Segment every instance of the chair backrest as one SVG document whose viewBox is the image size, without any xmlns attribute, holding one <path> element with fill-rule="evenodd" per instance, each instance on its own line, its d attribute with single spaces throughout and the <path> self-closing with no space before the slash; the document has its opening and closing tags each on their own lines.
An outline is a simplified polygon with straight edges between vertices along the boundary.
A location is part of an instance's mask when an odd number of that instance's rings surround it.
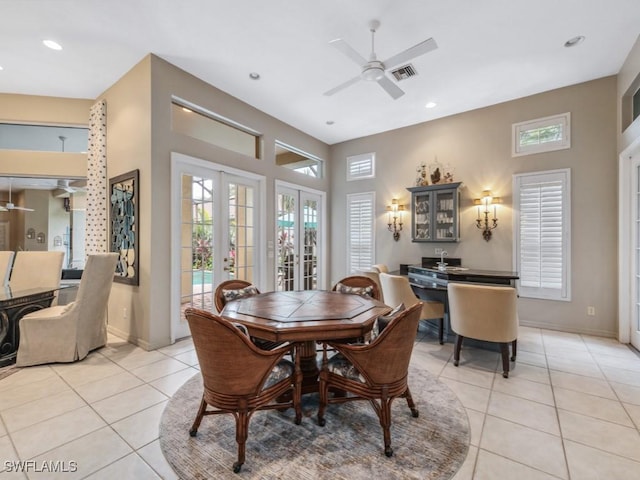
<svg viewBox="0 0 640 480">
<path fill-rule="evenodd" d="M 421 302 L 420 301 L 411 288 L 407 277 L 385 273 L 380 273 L 379 276 L 385 303 L 390 306 L 394 307 L 403 303 L 407 308 Z"/>
<path fill-rule="evenodd" d="M 106 316 L 107 306 L 117 263 L 119 257 L 117 253 L 102 253 L 89 255 L 85 264 L 77 294 L 73 307 L 76 311 L 78 321 L 77 336 L 78 352 L 83 353 L 104 344 L 106 340 Z"/>
<path fill-rule="evenodd" d="M 1 286 L 7 286 L 9 283 L 9 278 L 13 262 L 14 256 L 14 251 L 0 251 L 0 279 L 2 282 Z"/>
<path fill-rule="evenodd" d="M 338 291 L 340 285 L 343 285 L 347 287 L 358 289 L 367 288 L 371 289 L 370 297 L 376 300 L 381 300 L 380 290 L 378 284 L 372 279 L 366 276 L 358 275 L 352 275 L 354 276 L 349 276 L 342 279 L 333 286 L 332 291 Z"/>
<path fill-rule="evenodd" d="M 372 270 L 368 270 L 370 271 L 358 271 L 357 274 L 359 276 L 364 276 L 369 278 L 375 282 L 378 287 L 380 296 L 380 301 L 384 302 L 384 293 L 381 287 L 379 276 L 379 272 Z"/>
<path fill-rule="evenodd" d="M 40 287 L 57 289 L 60 285 L 64 252 L 59 251 L 18 251 L 15 256 L 9 284 L 13 291 Z"/>
<path fill-rule="evenodd" d="M 372 270 L 376 271 L 379 273 L 387 273 L 390 271 L 389 270 L 386 264 L 375 264 L 372 266 Z"/>
<path fill-rule="evenodd" d="M 363 347 L 355 347 L 349 350 L 340 350 L 356 367 L 361 374 L 372 384 L 387 384 L 396 382 L 406 377 L 420 318 L 421 307 L 419 303 L 404 310 L 395 316 L 375 340 Z"/>
<path fill-rule="evenodd" d="M 205 396 L 207 390 L 212 392 L 229 396 L 254 396 L 259 393 L 267 377 L 282 356 L 273 355 L 269 352 L 262 352 L 252 344 L 248 336 L 232 323 L 213 313 L 193 308 L 187 308 L 184 313 L 188 322 L 199 363 L 205 389 Z"/>
<path fill-rule="evenodd" d="M 517 338 L 518 323 L 516 290 L 512 287 L 467 284 L 461 283 L 448 283 L 449 314 L 452 328 L 454 332 L 465 337 L 494 342 L 511 342 Z"/>
<path fill-rule="evenodd" d="M 252 283 L 244 280 L 234 279 L 221 282 L 217 287 L 214 294 L 214 301 L 217 310 L 219 314 L 227 303 L 223 290 L 239 290 L 248 287 L 252 286 Z M 255 289 L 257 293 L 260 293 L 259 290 Z"/>
</svg>

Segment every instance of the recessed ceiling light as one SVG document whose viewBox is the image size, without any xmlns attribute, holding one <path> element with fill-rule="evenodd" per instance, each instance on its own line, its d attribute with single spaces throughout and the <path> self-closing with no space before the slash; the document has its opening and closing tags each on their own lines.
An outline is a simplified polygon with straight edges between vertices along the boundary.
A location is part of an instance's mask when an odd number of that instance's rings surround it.
<svg viewBox="0 0 640 480">
<path fill-rule="evenodd" d="M 585 37 L 583 36 L 576 36 L 566 41 L 564 45 L 566 47 L 572 47 L 577 45 L 583 41 L 584 41 Z"/>
<path fill-rule="evenodd" d="M 62 46 L 56 42 L 52 40 L 43 40 L 43 44 L 49 48 L 53 50 L 62 50 Z"/>
<path fill-rule="evenodd" d="M 431 101 L 427 103 L 426 102 L 425 108 L 429 108 L 427 109 L 433 108 L 437 106 L 437 103 L 432 101 Z"/>
<path fill-rule="evenodd" d="M 329 120 L 325 122 L 327 126 L 328 125 L 333 125 L 335 122 L 333 120 Z"/>
<path fill-rule="evenodd" d="M 255 80 L 261 79 L 260 78 L 260 74 L 256 72 L 251 72 L 249 75 L 250 79 Z"/>
</svg>

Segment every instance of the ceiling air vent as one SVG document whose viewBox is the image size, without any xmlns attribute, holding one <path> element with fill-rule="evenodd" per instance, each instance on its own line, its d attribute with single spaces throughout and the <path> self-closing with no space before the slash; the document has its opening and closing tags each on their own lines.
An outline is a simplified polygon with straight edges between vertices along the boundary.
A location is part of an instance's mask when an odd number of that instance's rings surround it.
<svg viewBox="0 0 640 480">
<path fill-rule="evenodd" d="M 391 71 L 394 77 L 397 81 L 401 81 L 414 76 L 417 75 L 417 72 L 411 63 Z"/>
</svg>

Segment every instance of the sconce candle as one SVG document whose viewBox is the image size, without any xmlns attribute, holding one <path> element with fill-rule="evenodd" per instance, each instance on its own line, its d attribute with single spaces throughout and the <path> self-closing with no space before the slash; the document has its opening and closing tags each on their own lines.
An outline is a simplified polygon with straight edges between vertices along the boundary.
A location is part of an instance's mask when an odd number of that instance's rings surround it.
<svg viewBox="0 0 640 480">
<path fill-rule="evenodd" d="M 389 213 L 388 214 L 388 230 L 393 233 L 393 240 L 398 241 L 400 236 L 400 232 L 403 226 L 402 211 L 404 211 L 405 207 L 404 205 L 399 205 L 397 199 L 392 199 L 391 205 L 387 206 L 386 209 Z"/>
<path fill-rule="evenodd" d="M 485 190 L 482 194 L 482 198 L 474 200 L 474 204 L 478 205 L 478 216 L 476 223 L 477 228 L 481 229 L 484 240 L 489 241 L 492 236 L 492 230 L 498 227 L 497 208 L 497 204 L 502 200 L 498 197 L 493 197 L 490 190 Z M 489 207 L 493 202 L 493 218 L 489 219 L 490 212 Z M 484 218 L 481 218 L 480 205 L 484 206 Z"/>
</svg>

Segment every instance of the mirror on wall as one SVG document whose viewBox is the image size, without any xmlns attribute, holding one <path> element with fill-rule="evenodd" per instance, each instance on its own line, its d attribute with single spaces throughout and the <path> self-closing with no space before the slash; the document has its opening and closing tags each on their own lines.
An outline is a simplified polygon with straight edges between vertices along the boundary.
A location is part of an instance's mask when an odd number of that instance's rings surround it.
<svg viewBox="0 0 640 480">
<path fill-rule="evenodd" d="M 86 178 L 5 177 L 0 175 L 0 250 L 62 251 L 65 255 L 63 265 L 65 269 L 84 269 L 85 255 Z"/>
</svg>

